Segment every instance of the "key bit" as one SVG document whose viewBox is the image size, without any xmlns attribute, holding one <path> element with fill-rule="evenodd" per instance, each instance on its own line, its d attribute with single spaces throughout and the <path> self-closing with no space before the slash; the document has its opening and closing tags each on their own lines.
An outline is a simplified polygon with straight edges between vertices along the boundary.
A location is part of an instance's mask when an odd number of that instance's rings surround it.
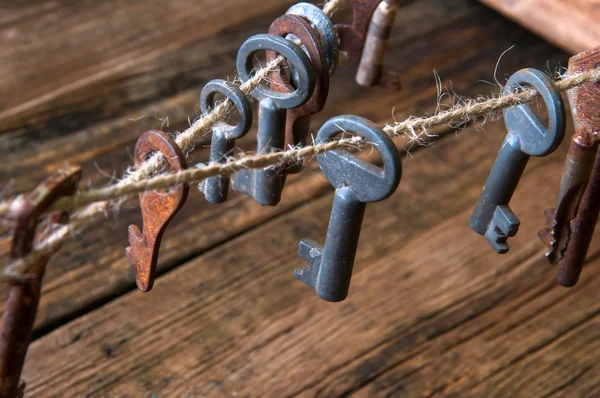
<svg viewBox="0 0 600 398">
<path fill-rule="evenodd" d="M 139 197 L 143 221 L 143 232 L 135 225 L 129 225 L 129 238 L 130 246 L 126 248 L 125 253 L 130 262 L 136 269 L 137 276 L 136 281 L 138 288 L 142 291 L 147 292 L 151 290 L 154 282 L 159 251 L 162 237 L 169 223 L 184 205 L 189 191 L 187 184 L 181 184 L 165 192 L 150 191 L 140 193 Z M 185 158 L 177 144 L 168 135 L 161 131 L 152 130 L 145 133 L 138 139 L 135 149 L 135 165 L 138 166 L 148 159 L 154 152 L 161 152 L 172 170 L 176 172 L 188 168 Z"/>
<path fill-rule="evenodd" d="M 548 227 L 540 232 L 543 241 L 549 245 L 550 250 L 547 255 L 550 262 L 559 265 L 557 279 L 560 284 L 567 287 L 574 286 L 578 281 L 594 231 L 600 208 L 600 157 L 598 140 L 600 132 L 600 84 L 586 83 L 568 91 L 567 94 L 573 117 L 575 132 L 563 172 L 556 211 L 546 210 L 549 219 Z M 600 46 L 589 51 L 576 55 L 569 60 L 569 73 L 584 72 L 600 65 Z"/>
<path fill-rule="evenodd" d="M 512 75 L 503 91 L 508 94 L 518 87 L 527 85 L 532 86 L 539 92 L 547 107 L 549 123 L 547 128 L 542 124 L 529 105 L 525 104 L 506 109 L 504 113 L 504 118 L 508 133 L 500 150 L 471 217 L 470 223 L 473 230 L 481 235 L 485 236 L 497 253 L 504 254 L 510 249 L 506 239 L 516 234 L 519 224 L 518 219 L 508 206 L 513 194 L 524 171 L 530 156 L 545 156 L 555 151 L 563 139 L 565 128 L 565 112 L 560 93 L 550 78 L 542 72 L 532 69 L 524 69 Z"/>
<path fill-rule="evenodd" d="M 508 206 L 497 206 L 489 227 L 485 232 L 485 236 L 491 244 L 495 251 L 501 254 L 508 252 L 509 246 L 507 243 L 507 239 L 517 234 L 520 223 L 517 217 Z"/>
<path fill-rule="evenodd" d="M 556 265 L 563 257 L 569 243 L 572 231 L 571 223 L 576 217 L 587 186 L 598 148 L 597 142 L 589 146 L 581 144 L 580 136 L 575 136 L 572 140 L 562 177 L 557 209 L 545 209 L 545 213 L 548 227 L 539 231 L 539 236 L 549 249 L 546 256 L 551 264 Z"/>
<path fill-rule="evenodd" d="M 298 255 L 306 261 L 309 265 L 295 271 L 296 278 L 314 289 L 319 297 L 327 301 L 336 302 L 342 301 L 347 297 L 366 204 L 382 200 L 390 196 L 399 185 L 402 169 L 400 156 L 391 138 L 380 129 L 365 119 L 354 116 L 341 116 L 329 120 L 321 128 L 316 139 L 317 144 L 326 142 L 339 133 L 344 131 L 358 134 L 363 137 L 379 151 L 383 162 L 383 169 L 366 162 L 343 150 L 336 150 L 316 156 L 323 173 L 336 190 L 325 243 L 324 247 L 312 240 L 304 239 L 299 244 Z"/>
</svg>

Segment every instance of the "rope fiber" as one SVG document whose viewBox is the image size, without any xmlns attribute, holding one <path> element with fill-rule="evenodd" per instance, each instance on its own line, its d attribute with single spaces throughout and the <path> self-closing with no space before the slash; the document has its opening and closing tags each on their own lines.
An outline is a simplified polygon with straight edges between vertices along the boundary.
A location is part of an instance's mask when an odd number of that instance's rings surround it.
<svg viewBox="0 0 600 398">
<path fill-rule="evenodd" d="M 124 179 L 110 187 L 79 192 L 73 196 L 64 197 L 54 203 L 51 210 L 66 210 L 71 211 L 86 206 L 71 217 L 70 224 L 53 226 L 53 230 L 44 241 L 38 243 L 28 256 L 16 260 L 4 268 L 0 275 L 0 280 L 12 281 L 24 278 L 30 268 L 40 257 L 49 256 L 55 252 L 69 235 L 105 216 L 109 211 L 111 205 L 118 205 L 122 199 L 148 190 L 165 189 L 184 183 L 198 182 L 212 176 L 221 175 L 231 175 L 241 170 L 250 169 L 257 169 L 285 164 L 302 162 L 319 154 L 343 147 L 360 148 L 366 143 L 359 136 L 272 153 L 240 156 L 225 163 L 212 163 L 199 168 L 192 168 L 171 174 L 154 175 L 163 168 L 165 156 L 157 152 L 139 167 L 127 173 Z M 464 124 L 506 108 L 529 102 L 539 97 L 539 93 L 531 88 L 526 88 L 516 92 L 485 99 L 465 101 L 449 109 L 427 117 L 411 117 L 403 121 L 385 125 L 384 132 L 393 137 L 405 135 L 413 142 L 419 141 L 422 134 L 417 134 L 418 131 L 425 133 L 432 127 L 453 123 Z M 228 114 L 232 107 L 228 99 L 218 104 L 209 112 L 196 121 L 186 130 L 175 137 L 175 141 L 184 154 L 192 149 L 199 138 L 209 131 L 213 125 Z M 568 90 L 589 82 L 596 83 L 600 82 L 600 67 L 585 72 L 563 76 L 554 83 L 560 91 Z M 269 74 L 279 68 L 285 58 L 279 56 L 257 71 L 252 78 L 240 85 L 242 92 L 249 97 L 251 92 L 268 78 Z M 0 216 L 3 222 L 7 222 L 6 217 L 18 210 L 20 200 L 17 198 L 0 202 Z M 342 0 L 330 0 L 322 9 L 329 17 L 341 6 Z"/>
</svg>

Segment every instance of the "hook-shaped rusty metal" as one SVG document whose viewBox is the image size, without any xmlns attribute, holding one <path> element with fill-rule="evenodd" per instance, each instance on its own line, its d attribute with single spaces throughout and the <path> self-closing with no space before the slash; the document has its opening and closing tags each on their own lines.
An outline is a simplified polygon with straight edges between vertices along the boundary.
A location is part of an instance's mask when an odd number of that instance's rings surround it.
<svg viewBox="0 0 600 398">
<path fill-rule="evenodd" d="M 136 268 L 137 275 L 136 282 L 139 289 L 145 292 L 152 290 L 156 272 L 156 268 L 162 235 L 170 222 L 182 207 L 187 197 L 189 189 L 187 184 L 183 183 L 167 191 L 149 191 L 140 193 L 139 197 L 143 221 L 143 234 L 136 225 L 129 225 L 129 237 L 130 247 L 126 247 L 126 255 L 129 260 Z M 161 131 L 152 130 L 145 133 L 138 139 L 135 149 L 135 165 L 137 166 L 147 160 L 149 156 L 156 152 L 162 153 L 171 169 L 175 172 L 188 168 L 185 158 L 180 149 L 168 135 Z"/>
<path fill-rule="evenodd" d="M 538 234 L 550 250 L 546 255 L 551 264 L 558 264 L 558 274 L 557 279 L 560 284 L 567 287 L 574 286 L 578 281 L 594 231 L 600 209 L 600 156 L 598 139 L 600 134 L 600 84 L 590 82 L 572 89 L 567 92 L 573 116 L 575 131 L 561 180 L 558 203 L 556 209 L 547 209 L 545 212 L 549 228 L 542 229 Z M 569 59 L 569 73 L 585 72 L 600 65 L 600 47 L 579 54 Z"/>
<path fill-rule="evenodd" d="M 28 347 L 30 343 L 41 292 L 42 280 L 46 265 L 52 253 L 48 252 L 35 257 L 34 263 L 29 265 L 27 269 L 19 270 L 19 275 L 11 275 L 11 287 L 0 326 L 0 398 L 23 397 L 25 384 L 20 378 Z M 36 234 L 40 218 L 56 200 L 64 196 L 72 195 L 76 191 L 81 175 L 80 167 L 69 167 L 53 174 L 20 202 L 15 214 L 16 224 L 12 242 L 10 257 L 12 261 L 18 261 L 31 253 L 35 243 L 45 239 L 45 234 Z M 68 222 L 68 212 L 53 212 L 48 218 L 48 225 Z M 51 231 L 47 227 L 46 232 Z"/>
</svg>

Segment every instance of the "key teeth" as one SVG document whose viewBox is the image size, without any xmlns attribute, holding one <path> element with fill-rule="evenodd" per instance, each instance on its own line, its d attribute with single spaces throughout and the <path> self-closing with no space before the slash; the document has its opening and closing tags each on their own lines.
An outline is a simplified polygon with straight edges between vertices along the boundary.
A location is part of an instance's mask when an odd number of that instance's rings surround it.
<svg viewBox="0 0 600 398">
<path fill-rule="evenodd" d="M 547 227 L 542 229 L 537 233 L 542 242 L 548 247 L 549 251 L 545 254 L 549 262 L 554 265 L 558 262 L 559 258 L 558 248 L 557 229 L 558 223 L 556 217 L 555 209 L 549 208 L 544 210 L 544 214 L 546 218 Z"/>
<path fill-rule="evenodd" d="M 299 243 L 298 256 L 305 260 L 308 264 L 301 268 L 296 269 L 294 272 L 296 279 L 306 284 L 315 290 L 316 287 L 315 282 L 319 271 L 323 249 L 323 247 L 314 240 L 304 239 Z"/>
<path fill-rule="evenodd" d="M 520 225 L 520 221 L 511 209 L 507 206 L 497 206 L 492 219 L 486 231 L 485 236 L 496 252 L 500 254 L 504 254 L 508 252 L 510 247 L 507 242 L 508 238 L 516 235 Z"/>
</svg>

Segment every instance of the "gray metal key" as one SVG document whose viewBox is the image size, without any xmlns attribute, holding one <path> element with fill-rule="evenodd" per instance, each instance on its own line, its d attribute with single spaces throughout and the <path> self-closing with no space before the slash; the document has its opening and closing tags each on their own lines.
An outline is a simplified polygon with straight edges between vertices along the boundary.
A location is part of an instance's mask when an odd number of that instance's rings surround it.
<svg viewBox="0 0 600 398">
<path fill-rule="evenodd" d="M 224 80 L 217 79 L 208 83 L 202 90 L 200 96 L 200 105 L 202 113 L 207 113 L 214 105 L 215 95 L 220 94 L 229 99 L 234 106 L 238 114 L 238 121 L 237 125 L 233 126 L 223 122 L 219 122 L 214 125 L 213 129 L 210 153 L 210 162 L 225 162 L 227 157 L 233 149 L 235 144 L 235 140 L 243 137 L 251 129 L 253 117 L 251 104 L 239 87 L 232 83 Z M 207 201 L 211 203 L 217 204 L 225 202 L 228 196 L 229 180 L 229 176 L 214 176 L 207 179 L 199 184 L 199 188 L 204 194 Z"/>
<path fill-rule="evenodd" d="M 323 125 L 318 134 L 315 144 L 324 143 L 340 132 L 349 132 L 358 134 L 371 143 L 379 152 L 383 162 L 383 169 L 358 158 L 345 150 L 334 150 L 317 156 L 320 167 L 328 180 L 336 190 L 324 248 L 314 240 L 305 239 L 300 242 L 298 252 L 299 256 L 308 262 L 308 266 L 295 271 L 296 278 L 315 289 L 318 296 L 325 300 L 333 302 L 342 301 L 347 297 L 364 214 L 367 203 L 380 201 L 390 196 L 397 188 L 401 179 L 402 167 L 400 156 L 391 138 L 382 130 L 366 119 L 355 116 L 341 116 L 331 119 Z"/>
<path fill-rule="evenodd" d="M 275 35 L 261 34 L 249 38 L 240 48 L 237 57 L 237 71 L 243 81 L 250 79 L 253 68 L 253 56 L 260 50 L 274 51 L 287 59 L 292 67 L 292 73 L 297 75 L 297 86 L 295 91 L 284 93 L 275 91 L 264 85 L 257 87 L 252 93 L 253 97 L 260 101 L 258 113 L 259 118 L 257 151 L 261 154 L 283 149 L 285 140 L 286 109 L 295 108 L 305 103 L 310 97 L 315 87 L 316 77 L 312 64 L 308 56 L 300 47 L 291 41 Z M 279 203 L 282 191 L 284 174 L 281 167 L 271 167 L 266 169 L 256 170 L 243 170 L 234 177 L 233 189 L 249 194 L 261 205 L 274 206 Z"/>
<path fill-rule="evenodd" d="M 551 153 L 557 149 L 563 139 L 565 131 L 565 114 L 564 105 L 558 89 L 547 75 L 535 69 L 524 69 L 512 75 L 503 91 L 507 95 L 520 86 L 531 86 L 539 92 L 547 108 L 548 118 L 548 128 L 544 127 L 542 123 L 529 105 L 525 104 L 508 108 L 503 113 L 508 132 L 470 219 L 471 228 L 476 232 L 485 236 L 496 252 L 503 254 L 509 251 L 508 237 L 516 235 L 520 222 L 508 205 L 527 164 L 530 156 L 542 157 Z"/>
</svg>

